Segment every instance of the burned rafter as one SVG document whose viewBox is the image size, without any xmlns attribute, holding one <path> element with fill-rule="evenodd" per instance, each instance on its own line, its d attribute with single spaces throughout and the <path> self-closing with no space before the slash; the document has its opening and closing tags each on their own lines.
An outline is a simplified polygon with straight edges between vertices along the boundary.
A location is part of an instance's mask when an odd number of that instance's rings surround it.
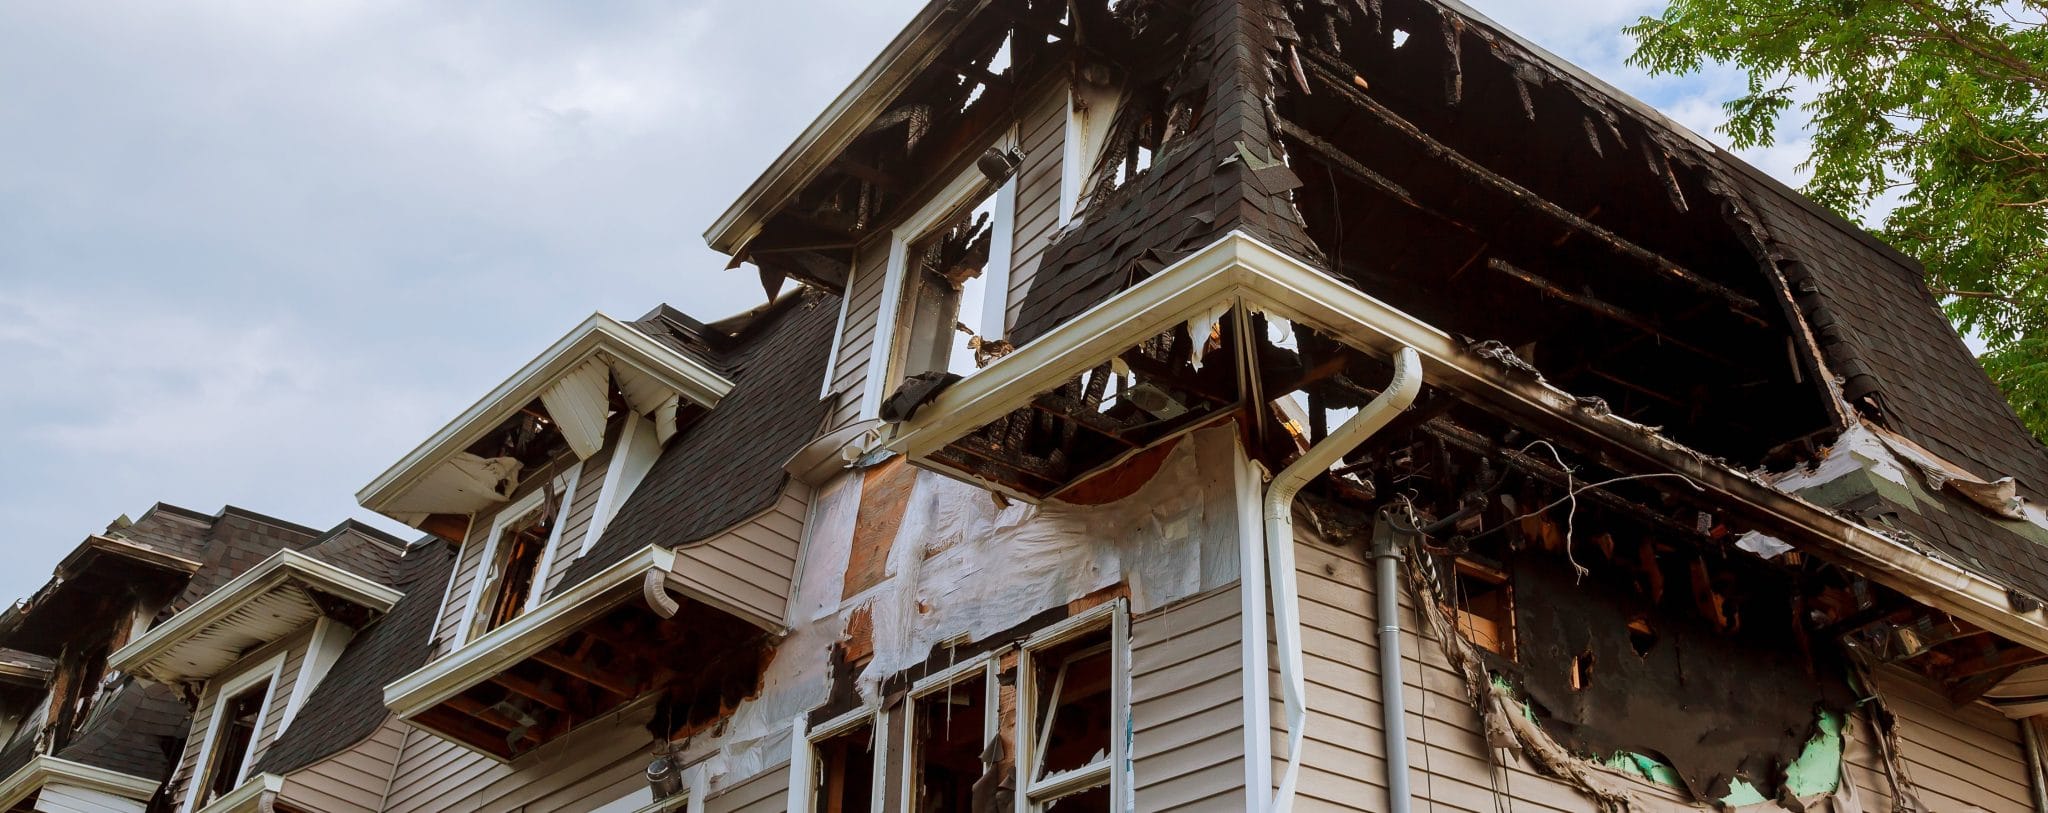
<svg viewBox="0 0 2048 813">
<path fill-rule="evenodd" d="M 1666 278 L 1723 301 L 1731 310 L 1753 321 L 1762 321 L 1750 313 L 1761 305 L 1754 299 L 1686 269 L 1676 263 L 1558 205 L 1531 190 L 1484 167 L 1420 129 L 1399 114 L 1352 85 L 1343 75 L 1351 73 L 1340 60 L 1310 47 L 1309 75 L 1381 124 L 1398 133 L 1484 187 L 1510 197 L 1523 206 L 1588 235 L 1619 254 Z"/>
<path fill-rule="evenodd" d="M 1588 312 L 1594 313 L 1654 337 L 1661 342 L 1685 350 L 1702 358 L 1732 369 L 1743 369 L 1745 365 L 1692 343 L 1676 338 L 1652 320 L 1589 294 L 1570 291 L 1543 277 L 1499 258 L 1492 258 L 1486 263 L 1487 267 L 1505 276 L 1535 288 L 1546 296 L 1565 302 Z"/>
</svg>

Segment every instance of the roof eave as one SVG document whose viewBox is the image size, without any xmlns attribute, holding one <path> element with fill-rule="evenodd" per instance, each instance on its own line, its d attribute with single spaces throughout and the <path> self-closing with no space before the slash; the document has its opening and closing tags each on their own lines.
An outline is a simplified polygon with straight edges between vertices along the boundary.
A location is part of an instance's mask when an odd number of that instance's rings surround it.
<svg viewBox="0 0 2048 813">
<path fill-rule="evenodd" d="M 10 809 L 24 798 L 49 784 L 58 783 L 94 790 L 136 801 L 146 801 L 156 793 L 159 783 L 131 775 L 47 755 L 39 755 L 21 768 L 0 781 L 0 809 Z"/>
<path fill-rule="evenodd" d="M 380 614 L 388 612 L 404 594 L 395 589 L 335 565 L 289 549 L 281 550 L 109 656 L 109 668 L 158 680 L 181 679 L 202 679 L 211 675 L 169 674 L 154 664 L 155 660 L 228 618 L 254 600 L 288 584 L 297 584 Z"/>
<path fill-rule="evenodd" d="M 954 34 L 988 4 L 989 0 L 962 3 L 951 0 L 931 0 L 882 52 L 711 226 L 704 236 L 714 251 L 734 255 L 756 234 L 769 216 L 822 170 L 835 157 L 927 66 Z"/>
<path fill-rule="evenodd" d="M 612 353 L 675 389 L 682 397 L 707 408 L 715 406 L 734 385 L 704 363 L 653 339 L 642 331 L 602 313 L 594 314 L 356 493 L 358 504 L 379 512 L 442 461 L 477 441 L 512 413 L 535 399 L 549 384 L 601 350 Z"/>
</svg>

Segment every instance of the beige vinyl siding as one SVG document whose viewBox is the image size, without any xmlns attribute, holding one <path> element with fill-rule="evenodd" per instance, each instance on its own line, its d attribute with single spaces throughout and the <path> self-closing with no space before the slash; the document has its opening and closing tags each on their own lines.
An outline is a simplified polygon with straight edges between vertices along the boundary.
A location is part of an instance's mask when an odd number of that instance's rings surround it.
<svg viewBox="0 0 2048 813">
<path fill-rule="evenodd" d="M 784 623 L 811 488 L 791 478 L 773 508 L 709 540 L 676 550 L 675 572 L 682 583 L 715 603 L 778 628 Z"/>
<path fill-rule="evenodd" d="M 1015 234 L 1006 309 L 1006 326 L 1015 324 L 1023 301 L 1044 252 L 1058 232 L 1059 199 L 1062 192 L 1062 169 L 1067 101 L 1066 88 L 1062 83 L 1038 97 L 1018 124 L 1019 147 L 1026 155 L 1020 168 L 1014 215 Z"/>
<path fill-rule="evenodd" d="M 614 421 L 605 446 L 583 462 L 575 492 L 571 497 L 563 531 L 553 552 L 545 582 L 543 595 L 551 595 L 582 550 L 602 490 L 604 478 L 614 452 L 618 446 L 623 421 Z"/>
<path fill-rule="evenodd" d="M 713 794 L 706 800 L 705 813 L 784 813 L 788 812 L 789 766 L 787 762 Z"/>
<path fill-rule="evenodd" d="M 452 813 L 491 813 L 516 810 L 532 813 L 587 810 L 608 800 L 604 790 L 623 787 L 630 778 L 643 776 L 650 744 L 644 707 L 640 712 L 599 721 L 509 764 L 498 762 L 418 728 L 409 728 L 398 769 L 392 780 L 386 810 L 392 813 L 447 812 Z"/>
<path fill-rule="evenodd" d="M 252 670 L 277 668 L 278 672 L 266 695 L 263 725 L 251 745 L 249 765 L 257 765 L 279 731 L 310 644 L 312 630 L 310 626 L 305 630 L 253 651 L 230 669 L 210 680 L 192 716 L 191 727 L 173 781 L 177 801 L 181 806 L 198 770 L 200 751 L 212 734 L 213 714 L 219 699 L 217 688 L 247 674 Z M 270 661 L 280 653 L 284 655 L 281 667 L 274 667 Z"/>
<path fill-rule="evenodd" d="M 1236 811 L 1246 809 L 1243 723 L 1245 715 L 1240 589 L 1233 585 L 1132 620 L 1130 627 L 1131 655 L 1131 713 L 1135 731 L 1131 756 L 1136 808 L 1147 811 L 1182 810 Z"/>
<path fill-rule="evenodd" d="M 860 248 L 848 288 L 844 323 L 832 374 L 831 391 L 839 396 L 832 419 L 832 428 L 843 427 L 857 420 L 873 349 L 886 279 L 890 238 L 884 233 Z"/>
<path fill-rule="evenodd" d="M 1385 810 L 1386 802 L 1377 666 L 1378 658 L 1368 565 L 1357 546 L 1338 549 L 1310 540 L 1305 532 L 1296 550 L 1309 714 L 1296 810 Z M 1493 767 L 1462 681 L 1450 670 L 1437 641 L 1417 634 L 1415 607 L 1403 591 L 1403 666 L 1411 785 L 1418 809 L 1493 813 L 1500 793 L 1519 811 L 1595 811 L 1593 803 L 1570 786 L 1538 773 L 1517 756 L 1502 770 Z M 1962 799 L 1992 811 L 2024 811 L 2027 791 L 2016 725 L 1979 706 L 1955 712 L 1929 690 L 1900 680 L 1887 680 L 1883 688 L 1902 721 L 1902 750 L 1925 801 L 1936 810 L 1971 810 Z M 1866 810 L 1888 809 L 1882 776 L 1876 771 L 1868 723 L 1859 716 L 1849 728 L 1848 776 L 1857 783 Z M 1638 781 L 1632 785 L 1647 810 L 1697 810 L 1676 790 Z M 1276 783 L 1285 764 L 1285 724 L 1276 675 L 1272 700 L 1274 775 Z"/>
<path fill-rule="evenodd" d="M 1880 675 L 1879 689 L 1899 721 L 1900 752 L 1908 778 L 1915 784 L 1920 801 L 1933 811 L 1985 811 L 1993 813 L 2028 813 L 2032 810 L 2020 725 L 1979 704 L 1955 710 L 1944 697 L 1905 675 L 1895 673 Z M 1889 787 L 1882 774 L 1867 724 L 1856 725 L 1848 755 L 1850 774 L 1865 792 L 1863 799 L 1865 810 L 1891 810 Z"/>
<path fill-rule="evenodd" d="M 379 813 L 409 726 L 387 714 L 387 719 L 370 737 L 350 748 L 290 774 L 280 794 L 281 800 L 301 809 L 322 811 L 326 813 Z M 367 708 L 363 713 L 377 713 Z"/>
<path fill-rule="evenodd" d="M 126 799 L 103 791 L 60 784 L 47 784 L 38 792 L 32 809 L 44 813 L 141 813 L 146 809 L 143 802 Z"/>
</svg>

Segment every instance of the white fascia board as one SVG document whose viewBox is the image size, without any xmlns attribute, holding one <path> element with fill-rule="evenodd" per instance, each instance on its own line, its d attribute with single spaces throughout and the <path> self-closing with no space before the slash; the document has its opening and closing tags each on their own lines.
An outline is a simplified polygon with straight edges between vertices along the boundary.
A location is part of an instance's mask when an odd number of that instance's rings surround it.
<svg viewBox="0 0 2048 813">
<path fill-rule="evenodd" d="M 1452 336 L 1240 232 L 1233 232 L 950 386 L 912 422 L 900 425 L 890 447 L 920 462 L 953 440 L 996 419 L 1119 352 L 1221 304 L 1239 304 L 1314 327 L 1356 348 L 1390 354 L 1405 345 L 1422 355 L 1426 382 L 1522 414 L 1544 414 L 1646 470 L 1669 470 L 1692 478 L 1717 499 L 1772 517 L 1810 546 L 1927 606 L 1940 608 L 2019 643 L 2048 652 L 2048 612 L 2013 612 L 2005 588 L 1984 577 L 1930 557 L 1797 496 L 1780 491 L 1754 476 L 1712 461 L 1646 427 L 1614 416 L 1594 417 L 1585 413 L 1571 394 L 1545 383 L 1514 379 L 1468 353 Z"/>
<path fill-rule="evenodd" d="M 543 390 L 600 351 L 675 390 L 684 398 L 710 409 L 732 390 L 734 384 L 702 363 L 603 313 L 594 314 L 363 488 L 356 495 L 359 504 L 376 511 L 419 480 L 443 460 L 470 446 L 508 417 L 537 398 Z"/>
<path fill-rule="evenodd" d="M 160 783 L 127 774 L 46 755 L 39 755 L 0 782 L 0 809 L 9 809 L 47 784 L 59 783 L 102 792 L 146 803 L 156 792 Z"/>
<path fill-rule="evenodd" d="M 235 789 L 211 803 L 199 809 L 194 813 L 257 813 L 265 808 L 261 803 L 266 797 L 273 798 L 283 789 L 284 778 L 276 774 L 264 773 L 249 778 Z"/>
<path fill-rule="evenodd" d="M 638 594 L 648 572 L 657 571 L 666 579 L 674 568 L 674 553 L 667 549 L 651 545 L 544 602 L 510 622 L 473 639 L 448 654 L 383 687 L 384 704 L 402 719 L 408 720 L 476 684 L 528 658 Z"/>
<path fill-rule="evenodd" d="M 227 619 L 256 599 L 287 586 L 315 590 L 383 614 L 389 611 L 402 596 L 403 592 L 295 550 L 282 549 L 109 656 L 109 668 L 158 680 L 171 676 L 154 674 L 155 660 Z M 206 679 L 213 675 L 175 675 L 182 679 Z M 291 630 L 275 637 L 284 638 Z"/>
<path fill-rule="evenodd" d="M 866 128 L 938 54 L 960 28 L 988 5 L 989 0 L 960 3 L 950 0 L 931 0 L 868 66 L 747 189 L 704 234 L 712 250 L 733 255 L 757 234 L 766 218 L 816 176 Z"/>
</svg>

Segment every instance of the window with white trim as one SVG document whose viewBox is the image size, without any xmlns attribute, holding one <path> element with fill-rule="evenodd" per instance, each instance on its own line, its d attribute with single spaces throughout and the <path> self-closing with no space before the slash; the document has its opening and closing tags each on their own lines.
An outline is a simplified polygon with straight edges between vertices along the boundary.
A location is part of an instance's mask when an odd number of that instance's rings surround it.
<svg viewBox="0 0 2048 813">
<path fill-rule="evenodd" d="M 559 544 L 568 504 L 578 481 L 579 465 L 499 512 L 492 525 L 479 561 L 478 585 L 469 598 L 457 646 L 512 621 L 537 604 L 543 592 L 555 547 Z"/>
<path fill-rule="evenodd" d="M 257 740 L 271 712 L 271 694 L 278 681 L 284 660 L 282 654 L 239 675 L 208 687 L 213 696 L 212 713 L 206 722 L 195 774 L 191 779 L 187 810 L 196 810 L 233 791 L 246 781 L 258 747 Z"/>
<path fill-rule="evenodd" d="M 1001 748 L 995 744 L 999 703 L 995 661 L 985 656 L 967 667 L 955 669 L 923 682 L 913 690 L 906 727 L 908 735 L 907 798 L 911 811 L 973 811 L 974 787 L 982 778 L 1001 779 L 993 774 L 1000 761 Z"/>
<path fill-rule="evenodd" d="M 1019 734 L 1022 739 L 1018 764 L 1028 810 L 1111 811 L 1118 782 L 1113 770 L 1121 747 L 1116 733 L 1127 716 L 1124 663 L 1126 650 L 1122 602 L 1116 602 L 1036 636 L 1025 644 L 1019 656 Z"/>
<path fill-rule="evenodd" d="M 880 800 L 879 763 L 876 750 L 878 729 L 873 712 L 861 712 L 847 718 L 846 722 L 825 727 L 810 737 L 812 775 L 808 808 L 799 808 L 810 813 L 871 813 L 877 809 Z"/>
</svg>

